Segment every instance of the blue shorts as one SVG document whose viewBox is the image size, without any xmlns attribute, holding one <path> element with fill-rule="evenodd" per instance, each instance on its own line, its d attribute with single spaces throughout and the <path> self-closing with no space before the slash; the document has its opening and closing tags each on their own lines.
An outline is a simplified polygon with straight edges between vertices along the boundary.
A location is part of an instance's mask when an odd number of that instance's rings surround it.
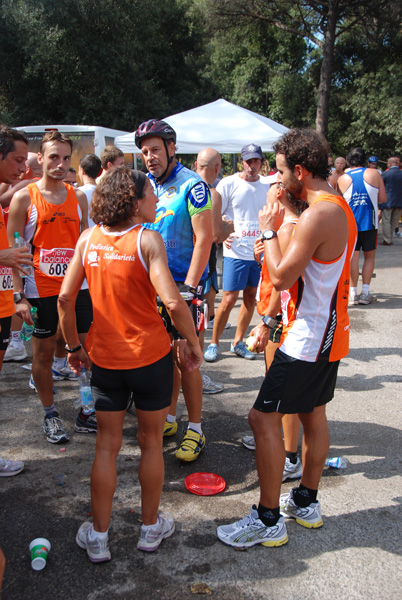
<svg viewBox="0 0 402 600">
<path fill-rule="evenodd" d="M 213 273 L 209 273 L 207 278 L 205 282 L 204 293 L 204 295 L 208 293 L 210 290 L 212 286 L 218 294 L 219 290 L 217 275 L 216 269 Z"/>
<path fill-rule="evenodd" d="M 236 259 L 229 257 L 224 257 L 223 268 L 223 291 L 238 291 L 243 290 L 247 287 L 257 287 L 260 279 L 260 269 L 257 262 L 255 260 L 247 261 L 249 260 Z"/>
</svg>

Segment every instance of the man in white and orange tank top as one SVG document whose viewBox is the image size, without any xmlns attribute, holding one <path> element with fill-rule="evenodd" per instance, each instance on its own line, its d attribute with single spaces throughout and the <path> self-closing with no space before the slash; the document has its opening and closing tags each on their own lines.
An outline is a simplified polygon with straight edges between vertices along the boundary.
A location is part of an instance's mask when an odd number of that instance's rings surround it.
<svg viewBox="0 0 402 600">
<path fill-rule="evenodd" d="M 53 402 L 53 389 L 52 366 L 58 320 L 57 300 L 63 279 L 81 231 L 87 227 L 88 204 L 85 195 L 63 181 L 71 161 L 72 141 L 58 130 L 46 133 L 41 143 L 38 161 L 43 167 L 43 177 L 37 182 L 29 185 L 15 194 L 10 207 L 8 226 L 8 235 L 11 244 L 14 232 L 18 232 L 30 244 L 34 258 L 34 273 L 26 278 L 25 287 L 19 274 L 14 274 L 15 292 L 25 293 L 26 299 L 21 301 L 37 308 L 38 319 L 33 334 L 33 352 L 32 373 L 34 382 L 45 412 L 43 428 L 48 442 L 57 443 L 68 441 L 68 436 L 64 430 Z M 92 309 L 88 289 L 81 289 L 76 303 L 77 325 L 83 343 L 92 321 Z M 87 425 L 80 423 L 80 413 L 75 427 Z M 96 421 L 93 428 L 96 432 Z"/>
<path fill-rule="evenodd" d="M 256 455 L 260 489 L 259 506 L 253 506 L 247 518 L 217 529 L 218 538 L 225 543 L 241 548 L 261 543 L 267 546 L 280 546 L 288 541 L 284 517 L 292 517 L 303 527 L 316 528 L 323 526 L 317 492 L 329 447 L 329 437 L 325 406 L 333 397 L 340 359 L 347 355 L 349 347 L 349 319 L 347 314 L 351 258 L 353 254 L 357 235 L 356 223 L 352 212 L 345 200 L 336 194 L 327 182 L 328 172 L 327 144 L 314 130 L 290 130 L 274 145 L 279 182 L 295 196 L 306 201 L 309 206 L 300 217 L 286 251 L 282 255 L 276 234 L 284 216 L 277 201 L 268 203 L 260 213 L 259 220 L 270 279 L 276 289 L 282 291 L 282 308 L 285 336 L 275 356 L 249 417 L 256 443 Z M 285 451 L 281 431 L 282 415 L 298 413 L 304 429 L 303 446 L 303 472 L 300 486 L 280 496 Z"/>
</svg>

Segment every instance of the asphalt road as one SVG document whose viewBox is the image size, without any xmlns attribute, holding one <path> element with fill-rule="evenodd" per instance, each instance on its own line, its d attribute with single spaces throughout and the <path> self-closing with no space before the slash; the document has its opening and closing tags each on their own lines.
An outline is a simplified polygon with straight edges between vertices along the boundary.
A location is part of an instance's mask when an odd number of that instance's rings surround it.
<svg viewBox="0 0 402 600">
<path fill-rule="evenodd" d="M 76 383 L 56 382 L 56 404 L 71 438 L 64 452 L 45 441 L 41 428 L 42 412 L 38 397 L 28 389 L 29 372 L 17 363 L 5 363 L 0 382 L 0 456 L 25 460 L 26 469 L 16 477 L 0 479 L 0 544 L 7 557 L 2 600 L 73 600 L 193 599 L 192 584 L 203 583 L 216 599 L 295 600 L 371 599 L 394 600 L 401 598 L 401 510 L 402 490 L 401 467 L 401 394 L 402 238 L 389 247 L 379 246 L 372 290 L 379 296 L 376 305 L 353 307 L 350 312 L 352 330 L 350 354 L 341 362 L 335 399 L 328 405 L 331 439 L 330 456 L 346 456 L 349 465 L 346 470 L 326 469 L 319 492 L 325 526 L 318 530 L 308 530 L 288 521 L 289 544 L 279 548 L 255 547 L 247 551 L 237 551 L 220 543 L 215 534 L 216 526 L 243 517 L 259 498 L 254 454 L 241 446 L 241 437 L 248 433 L 247 415 L 261 383 L 264 369 L 262 356 L 251 362 L 229 354 L 233 330 L 225 330 L 222 343 L 223 355 L 217 363 L 203 365 L 203 371 L 226 385 L 223 394 L 204 397 L 203 423 L 208 444 L 196 463 L 181 464 L 173 456 L 187 421 L 182 397 L 178 406 L 182 423 L 176 436 L 165 441 L 166 473 L 161 508 L 172 512 L 176 520 L 177 532 L 152 555 L 136 550 L 140 526 L 137 429 L 135 414 L 126 414 L 123 446 L 118 459 L 118 482 L 110 530 L 111 562 L 95 565 L 75 543 L 75 532 L 91 511 L 89 497 L 89 477 L 96 437 L 72 432 L 76 410 L 72 405 L 77 395 Z M 186 475 L 199 471 L 219 473 L 227 482 L 226 490 L 217 496 L 203 497 L 190 494 L 183 485 Z M 52 547 L 46 568 L 40 572 L 31 571 L 28 543 L 37 536 L 49 538 Z M 291 483 L 284 483 L 283 491 L 291 489 Z M 236 321 L 237 307 L 230 320 Z"/>
</svg>

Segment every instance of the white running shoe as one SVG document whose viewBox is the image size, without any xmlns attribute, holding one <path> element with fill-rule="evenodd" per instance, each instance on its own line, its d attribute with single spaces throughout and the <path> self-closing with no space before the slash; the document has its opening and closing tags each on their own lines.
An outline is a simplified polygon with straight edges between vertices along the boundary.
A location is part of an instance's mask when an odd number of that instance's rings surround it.
<svg viewBox="0 0 402 600">
<path fill-rule="evenodd" d="M 28 354 L 24 345 L 23 346 L 23 343 L 21 348 L 15 348 L 15 346 L 13 346 L 12 342 L 10 342 L 7 347 L 3 360 L 4 362 L 11 361 L 21 361 L 28 357 Z"/>
<path fill-rule="evenodd" d="M 7 477 L 14 476 L 20 473 L 24 468 L 24 463 L 21 461 L 15 461 L 4 459 L 0 457 L 0 477 Z"/>
<path fill-rule="evenodd" d="M 280 511 L 283 516 L 295 519 L 297 523 L 307 528 L 320 528 L 323 524 L 321 514 L 321 510 L 319 501 L 314 502 L 304 508 L 296 505 L 293 499 L 293 495 L 294 489 L 292 489 L 289 494 L 282 494 L 280 497 Z"/>
<path fill-rule="evenodd" d="M 202 374 L 202 390 L 204 394 L 216 394 L 221 392 L 225 389 L 223 384 L 212 381 L 209 376 Z"/>
<path fill-rule="evenodd" d="M 288 537 L 285 523 L 282 515 L 278 522 L 272 527 L 266 526 L 259 518 L 257 509 L 254 504 L 250 511 L 249 515 L 240 520 L 228 525 L 221 526 L 217 528 L 217 536 L 223 543 L 238 548 L 248 548 L 258 544 L 271 547 L 281 546 L 287 543 Z"/>
<path fill-rule="evenodd" d="M 173 516 L 169 513 L 159 512 L 156 524 L 148 527 L 143 525 L 141 527 L 140 538 L 137 545 L 137 549 L 148 552 L 152 552 L 156 550 L 164 539 L 168 538 L 175 532 L 175 526 Z"/>
<path fill-rule="evenodd" d="M 52 376 L 54 381 L 63 380 L 75 381 L 77 380 L 77 376 L 73 373 L 67 363 L 67 361 L 66 360 L 62 368 L 55 368 L 53 364 L 52 367 Z"/>
<path fill-rule="evenodd" d="M 301 478 L 303 469 L 301 461 L 298 455 L 295 465 L 286 456 L 285 464 L 283 472 L 282 482 L 287 480 L 291 480 Z"/>
<path fill-rule="evenodd" d="M 89 538 L 89 534 L 92 524 L 88 522 L 84 522 L 79 529 L 76 536 L 76 542 L 79 547 L 86 550 L 89 559 L 93 562 L 102 562 L 111 560 L 111 555 L 108 543 L 108 536 L 104 541 L 97 538 L 93 540 Z"/>
</svg>

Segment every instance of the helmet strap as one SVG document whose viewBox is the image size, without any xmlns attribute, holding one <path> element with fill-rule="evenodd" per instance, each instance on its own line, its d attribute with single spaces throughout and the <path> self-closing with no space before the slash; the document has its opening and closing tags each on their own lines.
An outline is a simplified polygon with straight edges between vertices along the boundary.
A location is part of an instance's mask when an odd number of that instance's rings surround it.
<svg viewBox="0 0 402 600">
<path fill-rule="evenodd" d="M 161 138 L 163 141 L 166 152 L 167 158 L 167 166 L 165 170 L 160 176 L 155 179 L 157 183 L 161 183 L 161 182 L 164 178 L 165 177 L 170 166 L 174 158 L 174 155 L 170 157 L 169 155 L 167 141 L 163 138 Z"/>
</svg>

